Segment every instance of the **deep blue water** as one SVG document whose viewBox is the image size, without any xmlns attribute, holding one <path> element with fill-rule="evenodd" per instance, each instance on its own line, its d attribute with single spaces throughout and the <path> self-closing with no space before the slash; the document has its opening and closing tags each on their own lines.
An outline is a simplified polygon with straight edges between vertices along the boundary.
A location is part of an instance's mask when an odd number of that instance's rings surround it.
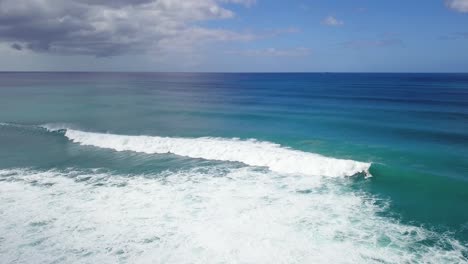
<svg viewBox="0 0 468 264">
<path fill-rule="evenodd" d="M 268 262 L 267 255 L 279 250 L 286 261 L 338 262 L 353 251 L 350 261 L 401 263 L 406 261 L 442 263 L 465 262 L 467 257 L 468 218 L 468 74 L 429 74 L 265 73 L 246 74 L 172 73 L 0 73 L 0 215 L 1 220 L 0 253 L 12 261 L 29 262 L 34 255 L 44 262 L 61 260 L 76 261 L 132 262 L 136 261 L 175 262 L 209 259 L 213 261 Z M 364 177 L 364 171 L 351 177 L 354 171 L 331 160 L 314 160 L 311 152 L 327 157 L 373 164 L 368 171 L 373 177 Z M 151 230 L 160 234 L 150 243 L 137 243 L 137 235 Z M 73 216 L 83 228 L 74 229 L 65 224 Z M 70 234 L 80 234 L 91 242 L 87 247 L 80 238 L 70 239 Z M 112 222 L 97 221 L 107 211 Z M 283 147 L 272 147 L 257 141 L 274 142 Z M 127 137 L 145 134 L 149 139 Z M 321 167 L 324 175 L 311 172 Z M 252 253 L 243 245 L 251 242 Z M 177 138 L 190 139 L 178 145 Z M 338 250 L 345 255 L 329 254 Z M 255 228 L 253 222 L 267 229 Z M 217 138 L 203 141 L 200 137 Z"/>
</svg>

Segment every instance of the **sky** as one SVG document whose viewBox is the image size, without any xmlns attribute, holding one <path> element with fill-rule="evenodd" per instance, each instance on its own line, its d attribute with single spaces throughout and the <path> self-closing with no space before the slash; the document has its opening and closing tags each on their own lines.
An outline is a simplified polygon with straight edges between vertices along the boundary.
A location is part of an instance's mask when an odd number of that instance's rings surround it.
<svg viewBox="0 0 468 264">
<path fill-rule="evenodd" d="M 208 72 L 468 72 L 468 0 L 298 0 L 0 0 L 0 71 L 119 71 Z"/>
</svg>

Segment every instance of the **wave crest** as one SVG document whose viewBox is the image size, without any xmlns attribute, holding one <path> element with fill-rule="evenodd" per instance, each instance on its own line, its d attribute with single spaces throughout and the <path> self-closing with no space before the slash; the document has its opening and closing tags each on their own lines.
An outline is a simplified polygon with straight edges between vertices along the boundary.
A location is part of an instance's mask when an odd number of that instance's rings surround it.
<svg viewBox="0 0 468 264">
<path fill-rule="evenodd" d="M 64 134 L 67 138 L 76 143 L 119 151 L 132 151 L 150 154 L 159 154 L 170 153 L 182 156 L 211 160 L 240 162 L 252 166 L 259 166 L 266 167 L 273 171 L 284 173 L 327 176 L 331 177 L 350 176 L 360 173 L 364 173 L 369 176 L 370 163 L 326 157 L 321 155 L 287 148 L 275 143 L 253 140 L 230 139 L 209 137 L 195 138 L 183 138 L 148 136 L 134 136 L 86 132 L 78 130 L 67 129 Z"/>
</svg>

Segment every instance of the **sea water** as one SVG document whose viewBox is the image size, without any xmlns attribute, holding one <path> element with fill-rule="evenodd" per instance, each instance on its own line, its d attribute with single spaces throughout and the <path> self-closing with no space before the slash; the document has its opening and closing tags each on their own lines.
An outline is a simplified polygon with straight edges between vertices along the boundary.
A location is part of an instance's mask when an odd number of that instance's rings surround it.
<svg viewBox="0 0 468 264">
<path fill-rule="evenodd" d="M 0 258 L 2 263 L 379 263 L 468 263 L 468 74 L 347 74 L 295 73 L 287 74 L 129 73 L 0 73 Z"/>
</svg>

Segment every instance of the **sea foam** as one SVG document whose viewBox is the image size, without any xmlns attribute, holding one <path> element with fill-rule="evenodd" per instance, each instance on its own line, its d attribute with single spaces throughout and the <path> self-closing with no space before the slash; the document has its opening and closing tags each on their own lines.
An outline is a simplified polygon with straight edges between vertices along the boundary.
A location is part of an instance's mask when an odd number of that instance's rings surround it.
<svg viewBox="0 0 468 264">
<path fill-rule="evenodd" d="M 252 166 L 259 166 L 266 167 L 273 171 L 284 173 L 329 176 L 329 177 L 350 176 L 360 173 L 364 173 L 369 176 L 370 163 L 326 157 L 321 155 L 287 148 L 275 143 L 253 140 L 244 140 L 208 137 L 194 138 L 184 138 L 149 136 L 136 136 L 96 133 L 70 129 L 66 129 L 65 136 L 72 141 L 80 144 L 119 151 L 131 151 L 152 154 L 159 154 L 170 153 L 182 156 L 211 160 L 240 162 Z"/>
<path fill-rule="evenodd" d="M 53 170 L 12 169 L 0 170 L 0 253 L 4 263 L 299 263 L 466 263 L 467 247 L 447 234 L 437 233 L 421 227 L 405 224 L 380 214 L 387 210 L 386 202 L 365 193 L 352 191 L 347 185 L 351 182 L 327 177 L 309 177 L 305 175 L 285 175 L 254 167 L 230 168 L 228 163 L 219 165 L 144 175 L 123 175 L 102 170 L 79 169 Z"/>
</svg>

